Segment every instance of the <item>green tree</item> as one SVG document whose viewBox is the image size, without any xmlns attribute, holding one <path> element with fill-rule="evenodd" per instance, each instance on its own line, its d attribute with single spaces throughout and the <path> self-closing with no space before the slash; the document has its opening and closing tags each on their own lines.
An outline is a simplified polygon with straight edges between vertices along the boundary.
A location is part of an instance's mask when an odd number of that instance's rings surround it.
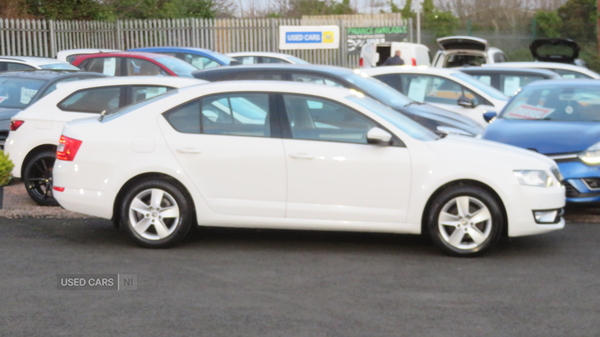
<svg viewBox="0 0 600 337">
<path fill-rule="evenodd" d="M 406 0 L 406 2 L 404 6 L 401 11 L 402 17 L 403 19 L 414 18 L 416 17 L 416 15 L 413 11 L 412 13 L 412 0 Z M 415 0 L 417 1 L 419 0 Z"/>
<path fill-rule="evenodd" d="M 562 21 L 561 29 L 562 37 L 573 39 L 580 42 L 589 41 L 596 41 L 597 22 L 598 18 L 597 13 L 597 0 L 570 0 L 558 9 L 558 15 Z"/>
<path fill-rule="evenodd" d="M 562 21 L 557 12 L 558 11 L 538 11 L 535 15 L 535 21 L 537 26 L 537 30 L 540 36 L 540 37 L 555 38 L 561 36 L 561 31 Z"/>
<path fill-rule="evenodd" d="M 112 18 L 111 10 L 99 2 L 94 0 L 27 0 L 26 4 L 27 12 L 30 16 L 40 19 L 67 20 L 107 20 Z"/>
<path fill-rule="evenodd" d="M 459 20 L 449 11 L 439 11 L 437 9 L 425 14 L 425 19 L 423 23 L 423 28 L 432 31 L 436 37 L 441 37 L 453 35 L 459 24 Z"/>
</svg>

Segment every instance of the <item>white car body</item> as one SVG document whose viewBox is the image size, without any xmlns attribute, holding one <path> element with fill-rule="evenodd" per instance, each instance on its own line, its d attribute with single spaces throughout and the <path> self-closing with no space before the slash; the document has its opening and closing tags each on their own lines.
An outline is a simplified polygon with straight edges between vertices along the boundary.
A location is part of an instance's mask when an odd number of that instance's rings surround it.
<svg viewBox="0 0 600 337">
<path fill-rule="evenodd" d="M 57 105 L 67 97 L 77 91 L 86 89 L 115 86 L 134 85 L 162 85 L 174 88 L 179 88 L 196 84 L 205 83 L 205 81 L 190 78 L 164 77 L 151 76 L 153 77 L 112 77 L 71 82 L 59 83 L 57 89 L 26 109 L 21 111 L 11 118 L 12 122 L 16 120 L 25 122 L 15 131 L 11 131 L 5 145 L 5 152 L 9 154 L 14 164 L 13 177 L 22 178 L 22 169 L 27 157 L 38 149 L 50 146 L 56 147 L 64 125 L 68 121 L 99 115 L 87 112 L 63 111 Z"/>
<path fill-rule="evenodd" d="M 583 78 L 600 79 L 600 74 L 581 66 L 571 64 L 552 62 L 543 62 L 534 61 L 530 62 L 508 62 L 491 65 L 497 67 L 524 68 L 545 69 L 553 71 L 559 74 L 562 78 L 566 79 Z"/>
<path fill-rule="evenodd" d="M 78 70 L 80 69 L 66 62 L 51 58 L 37 57 L 6 56 L 2 56 L 4 57 L 0 57 L 0 67 L 3 63 L 9 67 L 6 71 L 34 70 L 44 69 L 49 70 L 53 69 L 66 70 Z"/>
<path fill-rule="evenodd" d="M 387 57 L 394 56 L 396 51 L 400 51 L 402 60 L 404 61 L 406 65 L 411 65 L 415 66 L 419 65 L 427 66 L 431 66 L 430 56 L 428 47 L 422 44 L 406 42 L 385 42 L 376 44 L 375 42 L 370 42 L 361 47 L 361 68 L 371 68 L 380 65 L 387 60 Z"/>
<path fill-rule="evenodd" d="M 79 55 L 90 54 L 94 54 L 106 52 L 116 52 L 120 50 L 114 49 L 98 49 L 88 48 L 86 49 L 72 49 L 59 51 L 56 56 L 56 59 L 62 61 L 70 63 L 74 58 Z"/>
<path fill-rule="evenodd" d="M 304 64 L 310 63 L 292 55 L 282 53 L 266 52 L 237 52 L 235 53 L 230 53 L 226 54 L 226 55 L 235 59 L 242 64 L 272 63 Z M 259 62 L 258 58 L 264 58 L 269 59 L 270 62 Z"/>
<path fill-rule="evenodd" d="M 417 124 L 353 90 L 301 83 L 261 81 L 260 86 L 250 81 L 218 82 L 180 89 L 174 94 L 148 101 L 145 105 L 106 117 L 101 121 L 95 117 L 66 123 L 62 136 L 82 142 L 72 161 L 57 159 L 54 169 L 54 194 L 59 203 L 68 210 L 114 220 L 118 217 L 122 194 L 132 190 L 142 177 L 161 177 L 181 188 L 189 197 L 195 208 L 195 218 L 198 224 L 207 226 L 359 231 L 420 234 L 422 230 L 422 221 L 433 194 L 443 186 L 461 181 L 471 181 L 493 190 L 506 210 L 509 236 L 519 236 L 543 233 L 563 228 L 563 218 L 551 224 L 536 224 L 532 210 L 561 209 L 565 203 L 565 189 L 553 176 L 550 188 L 520 185 L 513 170 L 536 170 L 547 172 L 556 165 L 551 159 L 533 152 L 493 142 L 459 136 L 450 136 L 436 140 L 419 140 L 399 129 L 408 123 L 410 132 L 426 132 L 428 137 L 436 137 Z M 166 111 L 177 111 L 196 98 L 216 94 L 250 92 L 290 95 L 310 95 L 309 99 L 336 103 L 365 116 L 400 139 L 404 146 L 360 144 L 340 141 L 325 141 L 255 136 L 237 136 L 178 132 L 162 113 Z M 366 103 L 386 111 L 385 117 L 366 108 Z M 388 118 L 401 119 L 405 124 L 393 124 Z M 387 132 L 376 127 L 377 133 Z"/>
<path fill-rule="evenodd" d="M 458 69 L 438 68 L 419 66 L 415 67 L 409 66 L 388 66 L 365 69 L 361 70 L 370 76 L 381 80 L 415 101 L 427 103 L 469 117 L 485 128 L 489 124 L 483 117 L 484 113 L 492 111 L 498 113 L 502 110 L 508 101 L 508 97 L 496 89 L 462 72 Z M 458 105 L 457 101 L 460 96 L 458 89 L 472 91 L 464 95 L 473 100 L 474 94 L 478 95 L 485 100 L 473 107 L 466 107 Z M 408 88 L 401 86 L 399 81 L 409 81 Z M 398 75 L 394 83 L 394 77 L 383 78 L 382 75 Z M 444 94 L 450 97 L 440 97 Z M 445 91 L 442 86 L 448 87 Z"/>
</svg>

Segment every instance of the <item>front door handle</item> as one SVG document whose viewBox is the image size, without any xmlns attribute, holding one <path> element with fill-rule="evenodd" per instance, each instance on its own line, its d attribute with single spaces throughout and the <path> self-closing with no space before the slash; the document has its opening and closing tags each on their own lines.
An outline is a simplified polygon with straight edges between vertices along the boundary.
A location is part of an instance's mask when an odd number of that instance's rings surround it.
<svg viewBox="0 0 600 337">
<path fill-rule="evenodd" d="M 290 154 L 290 157 L 296 159 L 314 159 L 315 157 L 316 156 L 306 153 L 294 153 Z"/>
<path fill-rule="evenodd" d="M 200 149 L 185 147 L 187 148 L 178 148 L 176 151 L 180 153 L 189 154 L 199 154 L 203 152 L 199 150 Z"/>
</svg>

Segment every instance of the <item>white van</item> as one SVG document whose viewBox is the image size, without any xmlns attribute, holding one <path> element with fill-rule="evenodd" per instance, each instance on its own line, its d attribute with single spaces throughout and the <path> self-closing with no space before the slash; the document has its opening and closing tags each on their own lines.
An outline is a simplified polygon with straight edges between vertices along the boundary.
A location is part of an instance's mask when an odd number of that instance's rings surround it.
<svg viewBox="0 0 600 337">
<path fill-rule="evenodd" d="M 369 68 L 379 66 L 391 56 L 393 56 L 397 50 L 401 50 L 401 57 L 404 61 L 406 65 L 421 65 L 430 66 L 430 59 L 429 48 L 426 46 L 421 44 L 405 42 L 386 42 L 378 44 L 368 43 L 362 47 L 361 51 L 360 68 Z"/>
</svg>

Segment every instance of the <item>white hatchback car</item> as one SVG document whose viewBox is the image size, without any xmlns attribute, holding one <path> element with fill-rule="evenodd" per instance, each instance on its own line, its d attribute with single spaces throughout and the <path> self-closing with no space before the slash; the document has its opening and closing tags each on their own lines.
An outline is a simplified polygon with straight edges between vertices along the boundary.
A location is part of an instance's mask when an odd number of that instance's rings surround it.
<svg viewBox="0 0 600 337">
<path fill-rule="evenodd" d="M 553 71 L 559 74 L 562 78 L 567 79 L 583 78 L 588 79 L 600 79 L 600 74 L 597 73 L 587 68 L 580 66 L 571 64 L 552 62 L 539 62 L 536 61 L 532 62 L 508 62 L 491 65 L 495 67 L 524 68 L 545 69 Z"/>
<path fill-rule="evenodd" d="M 49 70 L 68 70 L 79 71 L 80 69 L 66 62 L 51 58 L 37 57 L 6 56 L 0 57 L 0 72 L 9 71 L 36 70 L 42 69 Z"/>
<path fill-rule="evenodd" d="M 54 171 L 54 196 L 65 209 L 113 220 L 124 228 L 138 245 L 154 248 L 168 247 L 184 237 L 193 224 L 210 226 L 382 232 L 419 234 L 425 230 L 446 253 L 462 256 L 478 255 L 490 249 L 501 235 L 519 236 L 543 233 L 563 228 L 562 208 L 565 204 L 565 191 L 555 162 L 537 153 L 498 143 L 460 136 L 439 137 L 405 116 L 354 90 L 305 83 L 236 81 L 212 83 L 179 89 L 123 109 L 101 118 L 88 118 L 67 123 L 60 139 Z"/>
<path fill-rule="evenodd" d="M 300 64 L 309 64 L 309 62 L 289 54 L 269 52 L 237 52 L 235 53 L 228 53 L 227 56 L 231 57 L 238 61 L 242 64 L 250 64 L 273 63 Z"/>
<path fill-rule="evenodd" d="M 6 142 L 5 149 L 14 163 L 13 176 L 22 179 L 31 198 L 40 205 L 55 205 L 56 203 L 52 196 L 52 168 L 55 158 L 56 147 L 63 127 L 66 122 L 76 119 L 98 116 L 102 111 L 111 112 L 121 107 L 147 99 L 173 89 L 207 82 L 202 80 L 174 77 L 114 77 L 63 83 L 59 83 L 56 90 L 41 99 L 11 118 L 11 128 Z"/>
<path fill-rule="evenodd" d="M 415 67 L 409 66 L 390 66 L 365 69 L 361 71 L 387 84 L 415 101 L 427 103 L 471 118 L 485 128 L 488 124 L 483 115 L 488 112 L 494 112 L 499 113 L 505 106 L 509 98 L 498 90 L 457 69 L 435 68 L 420 66 Z"/>
<path fill-rule="evenodd" d="M 489 47 L 488 41 L 484 39 L 468 36 L 450 36 L 437 39 L 440 49 L 433 58 L 432 66 L 437 67 L 449 68 L 467 66 L 477 66 L 485 64 L 494 64 L 507 62 L 507 58 L 503 51 L 495 47 Z"/>
</svg>

